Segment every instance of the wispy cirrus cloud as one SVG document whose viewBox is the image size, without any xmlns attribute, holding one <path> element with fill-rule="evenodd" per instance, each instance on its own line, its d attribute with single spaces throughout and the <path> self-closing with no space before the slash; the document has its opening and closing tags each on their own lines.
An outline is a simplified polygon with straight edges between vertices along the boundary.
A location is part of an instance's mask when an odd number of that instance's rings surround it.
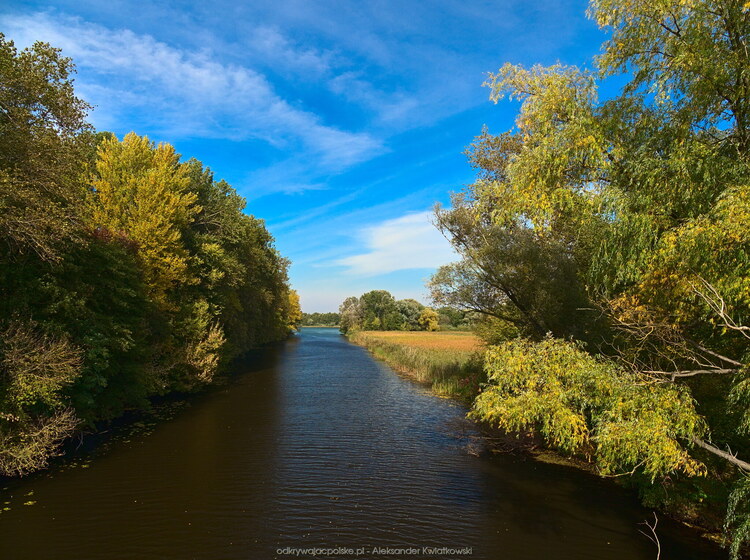
<svg viewBox="0 0 750 560">
<path fill-rule="evenodd" d="M 365 78 L 361 71 L 348 71 L 337 75 L 329 81 L 329 89 L 333 92 L 352 102 L 362 105 L 371 111 L 376 115 L 376 120 L 383 124 L 390 124 L 402 122 L 413 115 L 420 106 L 420 101 L 414 93 L 409 94 L 402 91 L 384 91 L 375 87 L 373 83 Z"/>
<path fill-rule="evenodd" d="M 300 46 L 295 44 L 276 27 L 262 26 L 253 30 L 246 38 L 243 46 L 252 51 L 257 57 L 262 59 L 268 64 L 294 71 L 307 76 L 325 75 L 332 71 L 336 57 L 333 52 L 309 46 Z"/>
<path fill-rule="evenodd" d="M 366 252 L 337 260 L 334 264 L 345 267 L 348 273 L 360 276 L 374 276 L 402 270 L 421 269 L 434 269 L 457 259 L 457 255 L 449 243 L 431 222 L 432 212 L 410 213 L 397 218 L 384 221 L 379 224 L 365 228 L 360 232 L 366 247 Z"/>
<path fill-rule="evenodd" d="M 349 131 L 324 124 L 318 115 L 298 107 L 281 97 L 263 74 L 251 68 L 218 60 L 210 51 L 188 51 L 175 48 L 148 35 L 137 34 L 127 29 L 114 30 L 67 16 L 40 12 L 28 15 L 6 15 L 2 21 L 5 30 L 21 47 L 41 39 L 63 49 L 64 54 L 73 58 L 79 68 L 78 91 L 97 107 L 92 116 L 96 125 L 101 121 L 107 126 L 127 121 L 138 126 L 138 116 L 128 115 L 147 108 L 149 129 L 173 138 L 217 138 L 237 141 L 257 139 L 283 150 L 303 149 L 307 156 L 316 158 L 317 164 L 325 169 L 338 170 L 365 160 L 382 151 L 381 141 L 367 133 Z M 280 35 L 267 31 L 259 34 L 259 48 L 268 49 L 276 47 L 291 64 L 325 64 L 324 58 L 314 52 L 295 52 Z"/>
</svg>

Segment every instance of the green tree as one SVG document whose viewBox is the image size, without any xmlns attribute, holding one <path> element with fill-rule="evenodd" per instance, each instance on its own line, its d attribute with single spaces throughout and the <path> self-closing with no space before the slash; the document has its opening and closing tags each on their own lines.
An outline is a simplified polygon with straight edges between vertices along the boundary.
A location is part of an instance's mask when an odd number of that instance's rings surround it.
<svg viewBox="0 0 750 560">
<path fill-rule="evenodd" d="M 0 32 L 0 149 L 0 237 L 5 255 L 34 254 L 47 261 L 59 260 L 59 251 L 70 241 L 80 235 L 79 205 L 85 191 L 81 180 L 84 170 L 81 154 L 84 134 L 90 127 L 85 121 L 88 105 L 75 96 L 72 83 L 73 65 L 71 59 L 61 56 L 60 50 L 40 42 L 19 52 L 11 41 Z"/>
<path fill-rule="evenodd" d="M 419 322 L 420 316 L 425 306 L 413 299 L 396 300 L 396 305 L 398 313 L 403 317 L 403 324 L 398 328 L 405 330 L 419 330 L 420 326 Z"/>
<path fill-rule="evenodd" d="M 331 312 L 325 313 L 313 312 L 315 313 L 302 313 L 302 326 L 330 326 L 332 327 L 340 325 L 340 314 Z"/>
<path fill-rule="evenodd" d="M 620 0 L 593 0 L 589 14 L 611 34 L 598 61 L 600 77 L 627 71 L 629 82 L 619 97 L 599 103 L 595 73 L 558 65 L 546 68 L 505 65 L 486 81 L 496 102 L 505 97 L 521 101 L 515 129 L 494 138 L 484 132 L 469 154 L 479 171 L 477 181 L 438 216 L 464 260 L 439 272 L 432 284 L 437 301 L 503 317 L 539 345 L 502 346 L 488 354 L 488 370 L 493 384 L 477 402 L 479 414 L 514 427 L 535 427 L 553 443 L 571 451 L 590 445 L 606 472 L 633 472 L 664 479 L 673 473 L 715 475 L 718 479 L 739 481 L 730 503 L 727 530 L 734 533 L 734 555 L 748 535 L 750 512 L 742 471 L 750 468 L 740 457 L 750 456 L 744 414 L 750 402 L 747 374 L 750 261 L 747 257 L 748 189 L 748 43 L 750 16 L 743 1 L 667 0 L 649 4 Z M 543 332 L 587 342 L 586 354 L 539 338 Z M 542 379 L 525 375 L 533 370 L 543 373 Z M 626 404 L 602 400 L 608 394 Z M 725 452 L 728 444 L 739 456 Z"/>
<path fill-rule="evenodd" d="M 432 301 L 473 311 L 511 323 L 528 335 L 540 338 L 550 332 L 557 336 L 585 336 L 595 317 L 585 309 L 590 308 L 576 258 L 570 249 L 570 244 L 521 223 L 495 224 L 477 220 L 472 208 L 482 203 L 465 193 L 453 197 L 453 206 L 448 210 L 438 209 L 436 214 L 438 228 L 450 239 L 462 258 L 460 262 L 441 267 L 431 279 L 429 285 Z"/>
<path fill-rule="evenodd" d="M 360 299 L 352 296 L 347 298 L 339 307 L 340 321 L 340 331 L 345 334 L 351 331 L 361 329 L 364 317 L 363 316 L 362 307 L 360 303 Z"/>
<path fill-rule="evenodd" d="M 395 298 L 387 290 L 373 290 L 362 295 L 359 300 L 362 309 L 363 319 L 362 327 L 366 330 L 397 330 L 403 322 L 401 316 L 398 312 Z"/>
</svg>

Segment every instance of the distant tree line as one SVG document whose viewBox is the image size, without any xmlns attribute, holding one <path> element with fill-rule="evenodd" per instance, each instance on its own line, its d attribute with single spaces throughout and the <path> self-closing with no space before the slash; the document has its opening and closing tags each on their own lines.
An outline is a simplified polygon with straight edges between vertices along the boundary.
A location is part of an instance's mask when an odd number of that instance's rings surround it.
<svg viewBox="0 0 750 560">
<path fill-rule="evenodd" d="M 349 297 L 339 307 L 339 329 L 344 333 L 354 330 L 375 330 L 434 331 L 453 328 L 469 328 L 474 318 L 474 314 L 451 307 L 444 307 L 437 310 L 426 306 L 413 299 L 396 300 L 387 290 L 374 290 L 357 297 Z"/>
<path fill-rule="evenodd" d="M 525 67 L 508 63 L 487 80 L 494 102 L 507 98 L 521 102 L 515 128 L 494 136 L 485 129 L 467 153 L 478 174 L 475 182 L 453 197 L 450 208 L 437 208 L 437 224 L 463 258 L 439 270 L 430 281 L 433 301 L 480 313 L 493 325 L 493 343 L 485 357 L 488 384 L 476 400 L 473 415 L 513 432 L 535 430 L 551 445 L 567 453 L 589 458 L 607 475 L 627 475 L 650 502 L 705 520 L 714 516 L 706 508 L 726 508 L 725 528 L 734 558 L 750 537 L 750 138 L 750 6 L 747 2 L 720 0 L 670 0 L 649 3 L 592 0 L 588 14 L 610 35 L 593 71 L 560 65 Z M 618 96 L 603 102 L 598 99 L 598 79 L 623 73 L 628 83 Z"/>
<path fill-rule="evenodd" d="M 116 417 L 126 410 L 147 406 L 149 397 L 175 391 L 193 391 L 209 383 L 231 358 L 261 344 L 284 338 L 301 318 L 298 295 L 288 286 L 287 260 L 278 253 L 262 221 L 244 213 L 245 202 L 225 181 L 215 181 L 212 172 L 195 159 L 183 161 L 172 146 L 130 133 L 120 140 L 110 133 L 97 133 L 86 121 L 88 106 L 73 93 L 73 62 L 43 42 L 21 51 L 0 33 L 0 475 L 22 475 L 43 467 L 62 441 L 83 425 Z"/>
<path fill-rule="evenodd" d="M 339 326 L 340 318 L 340 314 L 333 312 L 322 313 L 318 312 L 312 313 L 302 313 L 301 326 L 318 326 L 335 327 Z"/>
</svg>

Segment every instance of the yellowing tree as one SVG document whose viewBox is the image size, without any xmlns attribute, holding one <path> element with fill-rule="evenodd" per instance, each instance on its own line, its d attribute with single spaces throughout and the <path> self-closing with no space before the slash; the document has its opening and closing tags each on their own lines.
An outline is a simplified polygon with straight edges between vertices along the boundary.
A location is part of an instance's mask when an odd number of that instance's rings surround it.
<svg viewBox="0 0 750 560">
<path fill-rule="evenodd" d="M 181 242 L 181 229 L 188 224 L 199 209 L 195 204 L 196 195 L 187 191 L 189 182 L 185 166 L 179 163 L 179 157 L 171 145 L 162 143 L 157 146 L 147 138 L 130 133 L 120 142 L 115 137 L 105 140 L 99 147 L 93 183 L 95 197 L 93 201 L 91 214 L 94 226 L 125 234 L 138 244 L 150 296 L 160 305 L 167 307 L 167 292 L 174 286 L 188 281 L 187 266 L 187 253 Z"/>
<path fill-rule="evenodd" d="M 726 522 L 734 559 L 750 539 L 750 467 L 750 421 L 750 262 L 748 226 L 750 219 L 750 13 L 745 2 L 733 0 L 591 0 L 589 13 L 610 36 L 597 60 L 598 73 L 562 66 L 527 68 L 509 63 L 488 78 L 492 99 L 512 98 L 521 102 L 515 128 L 496 138 L 484 133 L 470 149 L 470 160 L 479 170 L 477 181 L 454 198 L 451 210 L 438 210 L 438 226 L 450 236 L 463 261 L 440 270 L 430 284 L 439 301 L 456 303 L 513 323 L 534 342 L 511 342 L 491 349 L 486 356 L 488 383 L 475 405 L 474 415 L 510 430 L 535 429 L 556 447 L 591 455 L 604 473 L 633 474 L 678 487 L 684 482 L 673 475 L 708 474 L 712 481 L 684 483 L 705 485 L 707 500 L 690 504 L 695 508 L 721 507 L 726 494 L 710 489 L 733 479 Z M 624 74 L 629 78 L 619 97 L 597 101 L 597 77 Z"/>
<path fill-rule="evenodd" d="M 298 329 L 302 319 L 302 314 L 299 295 L 295 290 L 289 290 L 288 295 L 289 306 L 287 322 L 288 328 L 291 331 Z"/>
<path fill-rule="evenodd" d="M 427 331 L 435 331 L 439 330 L 439 317 L 437 313 L 431 308 L 425 307 L 422 311 L 419 317 L 418 322 L 423 329 Z"/>
</svg>

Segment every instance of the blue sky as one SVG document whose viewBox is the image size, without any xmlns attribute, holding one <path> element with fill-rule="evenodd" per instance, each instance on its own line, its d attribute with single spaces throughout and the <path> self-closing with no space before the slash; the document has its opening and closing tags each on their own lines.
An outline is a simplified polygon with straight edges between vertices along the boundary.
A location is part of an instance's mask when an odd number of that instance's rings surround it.
<svg viewBox="0 0 750 560">
<path fill-rule="evenodd" d="M 334 1 L 294 0 L 136 2 L 75 0 L 43 3 L 18 1 L 0 8 L 0 30 L 22 47 L 40 39 L 59 47 L 77 63 L 76 92 L 95 106 L 89 120 L 100 130 L 111 130 L 121 137 L 130 131 L 174 144 L 183 157 L 196 157 L 248 199 L 248 212 L 266 220 L 281 252 L 293 261 L 289 275 L 306 311 L 332 311 L 346 297 L 374 289 L 388 289 L 398 298 L 413 297 L 428 303 L 424 283 L 438 266 L 455 259 L 449 245 L 431 224 L 431 207 L 472 181 L 473 173 L 462 152 L 485 124 L 496 134 L 512 127 L 516 106 L 511 103 L 492 104 L 482 86 L 486 72 L 495 71 L 505 62 L 586 65 L 599 51 L 604 35 L 585 17 L 586 1 Z"/>
</svg>

